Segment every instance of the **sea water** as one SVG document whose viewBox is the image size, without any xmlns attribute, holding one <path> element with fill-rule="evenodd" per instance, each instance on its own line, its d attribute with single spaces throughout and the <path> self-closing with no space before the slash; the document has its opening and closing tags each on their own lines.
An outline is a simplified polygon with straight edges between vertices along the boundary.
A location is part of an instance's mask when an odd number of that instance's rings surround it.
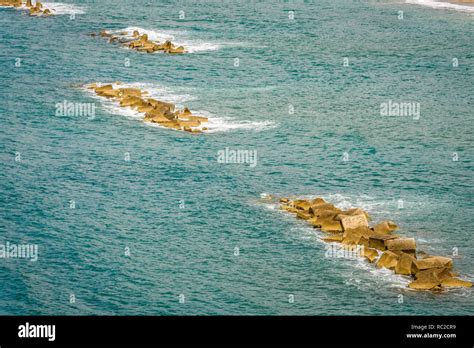
<svg viewBox="0 0 474 348">
<path fill-rule="evenodd" d="M 378 269 L 361 259 L 327 258 L 323 234 L 277 208 L 273 201 L 261 200 L 260 195 L 321 197 L 343 208 L 362 207 L 377 221 L 389 218 L 401 226 L 400 234 L 417 238 L 419 251 L 451 257 L 463 279 L 474 280 L 473 203 L 473 14 L 466 9 L 423 6 L 428 2 L 323 0 L 319 1 L 100 1 L 66 1 L 48 4 L 58 15 L 48 18 L 29 17 L 24 10 L 0 8 L 0 168 L 0 243 L 37 245 L 38 259 L 0 258 L 0 315 L 49 314 L 85 315 L 94 314 L 202 315 L 228 314 L 299 315 L 411 314 L 415 315 L 474 314 L 472 289 L 457 289 L 436 293 L 407 290 L 409 278 Z M 152 95 L 210 118 L 208 134 L 194 135 L 145 124 L 138 113 L 97 97 L 80 86 L 86 83 L 120 82 L 149 90 Z M 190 49 L 185 55 L 142 54 L 87 34 L 102 30 L 117 32 L 139 30 L 158 40 L 170 39 Z M 258 156 L 256 166 L 217 159 L 225 149 L 250 151 Z M 94 116 L 55 113 L 57 103 L 94 103 Z M 380 113 L 383 103 L 416 103 L 420 116 Z"/>
</svg>

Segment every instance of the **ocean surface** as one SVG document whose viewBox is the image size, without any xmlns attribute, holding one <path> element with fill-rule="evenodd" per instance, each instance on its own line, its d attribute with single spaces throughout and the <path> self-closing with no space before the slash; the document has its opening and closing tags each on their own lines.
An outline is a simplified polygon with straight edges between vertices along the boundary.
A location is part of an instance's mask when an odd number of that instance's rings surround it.
<svg viewBox="0 0 474 348">
<path fill-rule="evenodd" d="M 0 315 L 474 315 L 473 289 L 457 289 L 436 293 L 407 290 L 409 279 L 374 267 L 363 260 L 326 258 L 322 233 L 276 208 L 274 203 L 261 200 L 261 195 L 322 197 L 342 207 L 366 208 L 376 221 L 391 219 L 401 226 L 400 234 L 417 238 L 419 250 L 451 257 L 462 278 L 474 281 L 473 147 L 474 13 L 469 6 L 440 6 L 433 1 L 350 1 L 346 0 L 296 1 L 111 1 L 65 0 L 61 3 L 46 2 L 58 14 L 50 18 L 34 18 L 15 8 L 0 8 L 0 242 L 38 245 L 38 259 L 0 258 Z M 149 90 L 152 94 L 211 118 L 208 134 L 194 135 L 144 124 L 135 113 L 98 98 L 80 86 L 86 83 L 119 81 Z M 119 32 L 137 29 L 155 38 L 170 39 L 190 49 L 186 55 L 140 54 L 87 34 L 105 29 Z M 225 149 L 257 151 L 258 164 L 217 162 L 218 152 Z M 95 117 L 56 115 L 56 104 L 65 102 L 95 104 Z M 382 103 L 419 103 L 420 116 L 381 116 Z"/>
</svg>

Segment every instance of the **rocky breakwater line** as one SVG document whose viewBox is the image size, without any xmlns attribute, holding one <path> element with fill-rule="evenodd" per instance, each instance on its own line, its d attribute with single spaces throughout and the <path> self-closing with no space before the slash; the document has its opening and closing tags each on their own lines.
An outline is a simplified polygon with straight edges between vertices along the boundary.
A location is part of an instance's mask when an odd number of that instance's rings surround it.
<svg viewBox="0 0 474 348">
<path fill-rule="evenodd" d="M 85 87 L 94 91 L 99 96 L 117 101 L 121 107 L 128 107 L 133 109 L 140 113 L 144 113 L 144 121 L 158 124 L 163 127 L 185 131 L 191 133 L 200 133 L 208 129 L 202 125 L 208 122 L 208 118 L 200 116 L 193 115 L 191 111 L 186 107 L 184 109 L 178 110 L 174 104 L 146 97 L 149 93 L 137 88 L 114 88 L 112 84 L 103 85 L 95 84 L 85 85 Z"/>
<path fill-rule="evenodd" d="M 10 7 L 12 6 L 18 8 L 25 8 L 29 10 L 29 15 L 32 16 L 45 16 L 45 17 L 53 15 L 53 14 L 50 9 L 46 8 L 44 8 L 43 4 L 37 0 L 34 6 L 33 5 L 31 0 L 26 0 L 26 4 L 21 0 L 0 0 L 0 6 L 6 6 Z"/>
<path fill-rule="evenodd" d="M 119 43 L 131 49 L 141 52 L 151 53 L 158 52 L 162 52 L 170 54 L 182 54 L 187 52 L 183 46 L 175 46 L 172 42 L 168 40 L 162 43 L 158 41 L 153 41 L 148 39 L 148 33 L 140 34 L 138 30 L 133 31 L 132 36 L 129 36 L 127 32 L 122 32 L 115 35 L 109 32 L 104 30 L 98 34 L 94 33 L 88 34 L 91 36 L 97 36 L 108 38 L 108 42 L 113 43 Z"/>
<path fill-rule="evenodd" d="M 299 218 L 305 220 L 313 226 L 328 234 L 323 240 L 327 242 L 341 243 L 341 247 L 347 250 L 359 250 L 361 256 L 365 257 L 370 263 L 374 263 L 377 268 L 385 268 L 393 271 L 397 274 L 408 276 L 412 278 L 412 282 L 407 286 L 412 289 L 423 290 L 440 290 L 451 287 L 471 287 L 472 283 L 458 278 L 456 273 L 452 269 L 453 263 L 451 257 L 433 256 L 417 250 L 415 239 L 400 236 L 393 233 L 399 227 L 391 221 L 384 221 L 369 227 L 370 217 L 367 212 L 359 208 L 342 210 L 320 198 L 310 200 L 281 198 L 280 203 L 280 209 L 295 214 Z"/>
</svg>

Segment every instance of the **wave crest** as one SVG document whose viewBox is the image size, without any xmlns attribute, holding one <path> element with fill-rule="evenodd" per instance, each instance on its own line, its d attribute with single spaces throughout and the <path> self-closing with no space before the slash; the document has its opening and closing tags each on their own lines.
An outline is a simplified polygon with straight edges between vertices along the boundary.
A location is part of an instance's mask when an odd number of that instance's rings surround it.
<svg viewBox="0 0 474 348">
<path fill-rule="evenodd" d="M 47 2 L 43 3 L 45 7 L 51 10 L 54 15 L 60 15 L 85 14 L 87 10 L 83 7 L 72 4 L 66 3 Z"/>
<path fill-rule="evenodd" d="M 450 9 L 459 11 L 468 12 L 474 13 L 474 6 L 455 4 L 447 2 L 443 2 L 431 0 L 406 0 L 406 3 L 412 4 L 416 4 L 433 8 L 442 9 Z"/>
</svg>

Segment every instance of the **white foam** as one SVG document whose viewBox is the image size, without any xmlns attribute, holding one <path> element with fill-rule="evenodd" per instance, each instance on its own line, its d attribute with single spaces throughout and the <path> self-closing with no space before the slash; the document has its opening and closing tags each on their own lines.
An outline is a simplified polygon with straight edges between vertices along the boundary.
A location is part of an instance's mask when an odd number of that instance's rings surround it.
<svg viewBox="0 0 474 348">
<path fill-rule="evenodd" d="M 407 288 L 408 284 L 413 280 L 410 277 L 396 274 L 391 270 L 384 268 L 376 268 L 373 263 L 369 263 L 365 258 L 361 258 L 356 260 L 355 267 L 362 269 L 369 274 L 372 278 L 374 282 L 388 284 L 389 287 L 402 288 Z"/>
<path fill-rule="evenodd" d="M 357 258 L 342 258 L 326 259 L 336 262 L 340 262 L 354 268 L 363 270 L 365 272 L 351 272 L 345 275 L 346 279 L 344 284 L 356 286 L 359 290 L 373 288 L 375 283 L 377 287 L 382 286 L 390 288 L 406 288 L 411 281 L 410 277 L 395 274 L 393 271 L 383 268 L 376 268 L 375 263 L 369 263 L 365 257 L 361 257 Z M 315 229 L 306 225 L 301 226 L 290 228 L 290 235 L 297 235 L 301 240 L 312 241 L 324 245 L 324 249 L 322 249 L 321 254 L 317 256 L 325 259 L 325 255 L 328 245 L 334 245 L 340 247 L 341 243 L 327 242 L 323 241 L 322 238 L 328 235 L 318 229 Z M 284 214 L 288 216 L 293 217 L 291 214 Z M 307 222 L 301 221 L 301 225 Z"/>
<path fill-rule="evenodd" d="M 209 129 L 205 132 L 211 133 L 220 132 L 226 132 L 240 130 L 249 130 L 257 132 L 277 127 L 277 123 L 267 120 L 261 121 L 239 120 L 234 119 L 229 117 L 217 117 L 208 112 L 200 110 L 197 110 L 196 113 L 209 118 L 206 127 Z"/>
<path fill-rule="evenodd" d="M 184 46 L 187 51 L 191 53 L 203 51 L 209 51 L 218 50 L 221 46 L 220 44 L 202 41 L 203 40 L 192 40 L 186 38 L 187 33 L 184 31 L 156 30 L 150 29 L 146 29 L 139 27 L 127 27 L 127 28 L 108 32 L 115 35 L 120 35 L 125 38 L 129 39 L 133 39 L 133 32 L 137 31 L 141 34 L 147 34 L 149 39 L 149 40 L 158 42 L 162 43 L 168 40 L 172 41 L 174 45 L 180 46 Z M 125 36 L 120 34 L 125 33 Z"/>
<path fill-rule="evenodd" d="M 106 31 L 109 33 L 116 35 L 122 36 L 125 38 L 133 39 L 133 32 L 137 30 L 140 34 L 147 34 L 149 39 L 153 41 L 160 41 L 160 42 L 168 40 L 174 40 L 175 36 L 178 32 L 177 31 L 163 30 L 159 32 L 153 30 L 149 30 L 139 27 L 132 27 L 134 26 L 112 31 Z"/>
<path fill-rule="evenodd" d="M 53 14 L 58 15 L 86 14 L 86 10 L 85 7 L 79 6 L 72 4 L 68 4 L 60 2 L 45 2 L 43 4 L 45 8 L 49 8 Z"/>
<path fill-rule="evenodd" d="M 448 9 L 466 12 L 469 12 L 474 13 L 474 6 L 463 5 L 450 3 L 448 2 L 444 2 L 432 0 L 406 0 L 406 3 L 420 5 L 438 9 Z"/>
<path fill-rule="evenodd" d="M 85 7 L 79 6 L 72 4 L 68 3 L 50 2 L 47 2 L 43 3 L 44 7 L 50 9 L 54 15 L 62 15 L 83 14 L 87 13 Z"/>
<path fill-rule="evenodd" d="M 349 278 L 344 282 L 348 285 L 353 285 L 360 289 L 369 288 L 373 287 L 374 283 L 378 286 L 383 286 L 391 288 L 406 288 L 411 281 L 412 280 L 408 277 L 396 274 L 392 271 L 384 268 L 375 268 L 375 262 L 371 263 L 364 257 L 360 257 L 356 258 L 338 258 L 334 259 L 334 262 L 342 262 L 358 269 L 365 270 L 362 274 L 357 273 L 357 277 L 353 272 Z M 304 230 L 304 236 L 301 236 L 302 239 L 316 239 L 316 241 L 325 246 L 325 248 L 320 256 L 321 258 L 325 257 L 326 246 L 335 245 L 340 248 L 341 243 L 329 242 L 325 242 L 322 238 L 328 235 L 320 230 L 307 226 L 295 228 L 300 231 Z"/>
<path fill-rule="evenodd" d="M 107 101 L 103 103 L 103 108 L 109 113 L 124 116 L 129 118 L 142 119 L 144 118 L 143 114 L 136 111 L 131 108 L 127 107 L 121 107 L 118 105 L 109 101 Z"/>
</svg>

